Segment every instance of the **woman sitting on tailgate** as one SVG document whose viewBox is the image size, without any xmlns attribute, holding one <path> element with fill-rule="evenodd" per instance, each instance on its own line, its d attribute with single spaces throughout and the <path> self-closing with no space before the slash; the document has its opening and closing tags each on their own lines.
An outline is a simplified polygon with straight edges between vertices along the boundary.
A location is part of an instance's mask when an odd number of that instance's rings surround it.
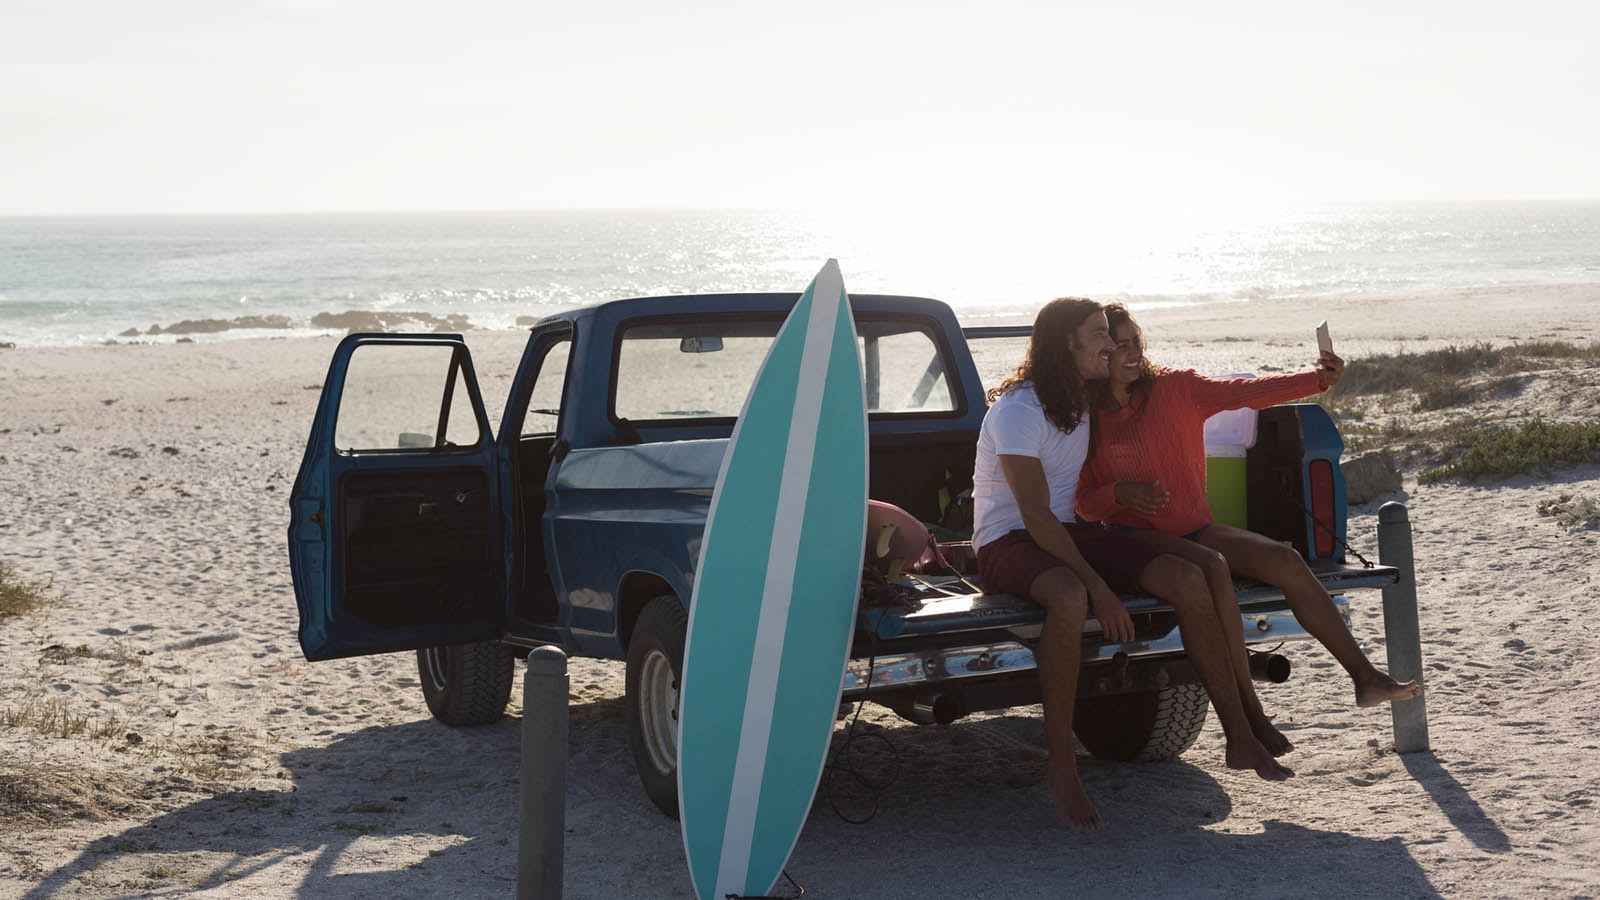
<svg viewBox="0 0 1600 900">
<path fill-rule="evenodd" d="M 1142 331 L 1124 306 L 1114 303 L 1105 308 L 1115 344 L 1106 381 L 1091 382 L 1093 445 L 1079 485 L 1078 508 L 1083 518 L 1142 531 L 1143 537 L 1205 569 L 1218 612 L 1228 631 L 1236 676 L 1243 683 L 1250 679 L 1231 574 L 1236 574 L 1281 588 L 1298 621 L 1332 653 L 1353 679 L 1358 707 L 1419 696 L 1418 683 L 1399 684 L 1365 658 L 1326 590 L 1292 547 L 1247 530 L 1213 522 L 1206 497 L 1203 423 L 1216 412 L 1244 407 L 1261 408 L 1321 393 L 1339 381 L 1345 363 L 1330 351 L 1320 354 L 1316 369 L 1291 375 L 1221 380 L 1152 365 L 1144 356 Z M 1272 740 L 1262 739 L 1279 756 L 1293 748 L 1274 728 Z"/>
</svg>

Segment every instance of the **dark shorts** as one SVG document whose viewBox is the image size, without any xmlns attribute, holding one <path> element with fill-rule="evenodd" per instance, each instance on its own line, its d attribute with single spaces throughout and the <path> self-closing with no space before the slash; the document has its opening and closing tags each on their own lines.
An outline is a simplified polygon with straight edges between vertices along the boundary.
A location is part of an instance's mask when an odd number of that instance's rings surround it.
<svg viewBox="0 0 1600 900">
<path fill-rule="evenodd" d="M 1084 559 L 1106 582 L 1113 591 L 1123 594 L 1145 593 L 1138 582 L 1145 567 L 1164 551 L 1134 535 L 1098 524 L 1086 523 L 1063 523 Z M 1026 530 L 1015 530 L 981 547 L 977 552 L 979 569 L 986 592 L 1028 597 L 1028 589 L 1039 575 L 1052 568 L 1067 568 L 1066 564 L 1038 546 Z"/>
</svg>

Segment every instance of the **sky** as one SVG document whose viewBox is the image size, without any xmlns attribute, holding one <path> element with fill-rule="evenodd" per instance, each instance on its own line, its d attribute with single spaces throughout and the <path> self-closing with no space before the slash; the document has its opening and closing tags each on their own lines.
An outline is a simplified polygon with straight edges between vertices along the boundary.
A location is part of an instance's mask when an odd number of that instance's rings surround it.
<svg viewBox="0 0 1600 900">
<path fill-rule="evenodd" d="M 825 0 L 795 4 L 641 0 L 408 2 L 404 0 L 7 0 L 0 35 L 0 215 L 470 209 L 814 207 L 856 203 L 925 209 L 1187 207 L 1212 203 L 1277 204 L 1599 198 L 1600 96 L 1600 3 L 1481 0 L 1080 2 Z"/>
</svg>

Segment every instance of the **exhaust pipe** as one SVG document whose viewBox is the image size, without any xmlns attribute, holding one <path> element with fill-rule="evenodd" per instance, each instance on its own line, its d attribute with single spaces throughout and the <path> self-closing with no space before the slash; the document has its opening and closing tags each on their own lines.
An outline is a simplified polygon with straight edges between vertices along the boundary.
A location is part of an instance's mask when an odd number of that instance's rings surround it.
<svg viewBox="0 0 1600 900">
<path fill-rule="evenodd" d="M 961 701 L 957 697 L 934 691 L 924 691 L 917 694 L 904 715 L 908 719 L 919 724 L 949 724 L 959 718 L 963 713 Z"/>
<path fill-rule="evenodd" d="M 1251 677 L 1257 681 L 1279 684 L 1286 682 L 1290 677 L 1292 666 L 1288 658 L 1276 653 L 1263 653 L 1253 652 L 1249 654 L 1248 666 Z"/>
</svg>

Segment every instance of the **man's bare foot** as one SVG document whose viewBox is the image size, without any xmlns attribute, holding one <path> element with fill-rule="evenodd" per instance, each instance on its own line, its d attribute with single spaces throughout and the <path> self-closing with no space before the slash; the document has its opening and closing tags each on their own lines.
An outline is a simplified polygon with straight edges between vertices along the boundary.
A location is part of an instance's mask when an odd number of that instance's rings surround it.
<svg viewBox="0 0 1600 900">
<path fill-rule="evenodd" d="M 1290 740 L 1278 730 L 1265 713 L 1248 716 L 1252 732 L 1256 738 L 1274 758 L 1281 757 L 1292 751 L 1295 747 Z"/>
<path fill-rule="evenodd" d="M 1228 768 L 1239 770 L 1254 770 L 1262 779 L 1275 782 L 1286 780 L 1294 775 L 1293 771 L 1280 764 L 1260 741 L 1252 735 L 1236 740 L 1229 740 L 1225 754 L 1225 762 Z"/>
<path fill-rule="evenodd" d="M 1059 765 L 1053 763 L 1048 766 L 1047 773 L 1049 789 L 1064 820 L 1075 827 L 1092 830 L 1099 827 L 1098 812 L 1084 791 L 1074 763 Z"/>
<path fill-rule="evenodd" d="M 1402 684 L 1383 672 L 1374 669 L 1370 675 L 1355 684 L 1357 707 L 1372 707 L 1383 703 L 1408 700 L 1420 696 L 1422 689 L 1418 682 L 1412 681 Z"/>
</svg>

